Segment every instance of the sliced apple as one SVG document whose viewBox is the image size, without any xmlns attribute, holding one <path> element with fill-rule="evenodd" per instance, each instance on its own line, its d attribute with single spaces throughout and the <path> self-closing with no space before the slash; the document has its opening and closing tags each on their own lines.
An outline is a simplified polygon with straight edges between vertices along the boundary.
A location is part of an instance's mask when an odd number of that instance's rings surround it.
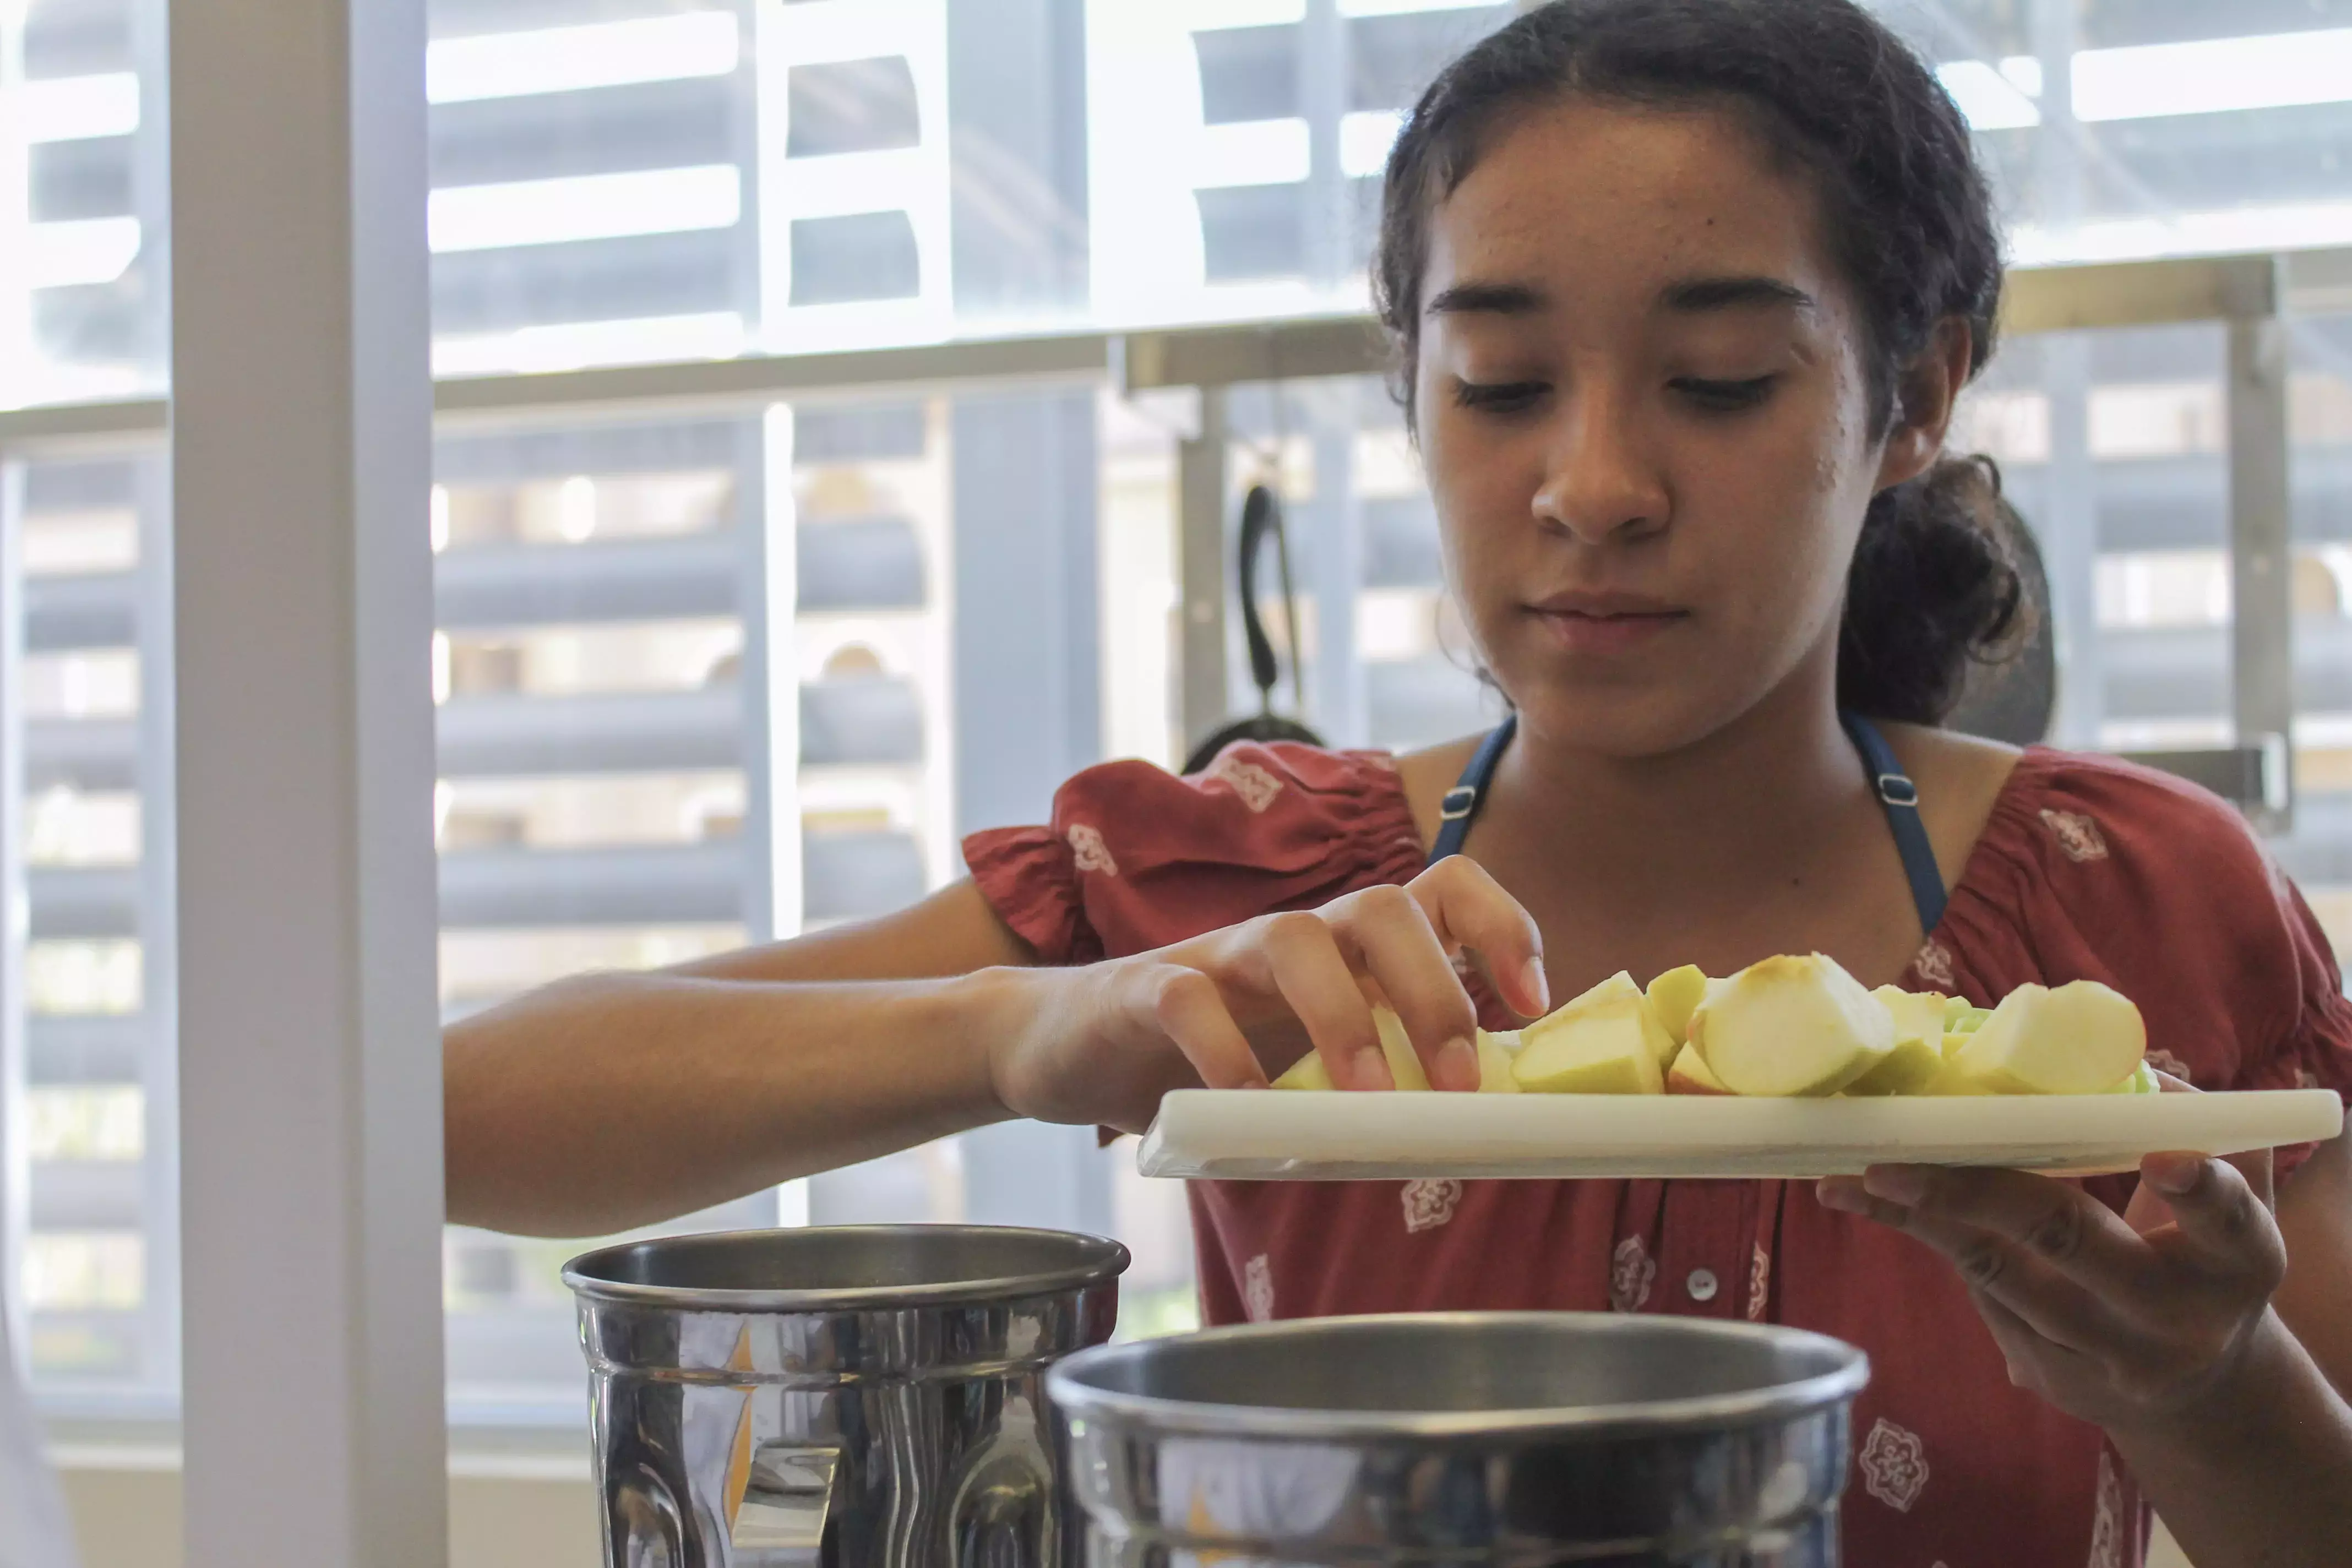
<svg viewBox="0 0 2352 1568">
<path fill-rule="evenodd" d="M 1934 1042 L 1919 1037 L 1899 1040 L 1886 1055 L 1841 1091 L 1850 1097 L 1910 1096 L 1923 1093 L 1946 1068 L 1938 1037 Z"/>
<path fill-rule="evenodd" d="M 1390 1008 L 1375 1006 L 1373 1013 L 1384 1055 L 1397 1089 L 1408 1091 L 1429 1091 L 1432 1088 L 1422 1061 L 1415 1052 L 1399 1016 Z"/>
<path fill-rule="evenodd" d="M 1687 1039 L 1690 1016 L 1706 996 L 1709 978 L 1696 965 L 1685 964 L 1664 973 L 1652 980 L 1644 994 L 1654 1016 L 1672 1039 L 1678 1044 Z"/>
<path fill-rule="evenodd" d="M 1513 1063 L 1513 1074 L 1521 1090 L 1541 1093 L 1604 1094 L 1658 1094 L 1664 1091 L 1663 1076 L 1651 1036 L 1658 1027 L 1643 1005 L 1596 1008 L 1563 1018 L 1557 1015 L 1546 1019 L 1540 1034 L 1535 1025 L 1522 1031 L 1522 1047 Z"/>
<path fill-rule="evenodd" d="M 1937 993 L 1909 993 L 1892 985 L 1877 987 L 1873 993 L 1887 1009 L 1894 1024 L 1895 1044 L 1886 1056 L 1843 1090 L 1848 1096 L 1864 1097 L 1917 1094 L 1942 1070 L 1946 997 Z"/>
<path fill-rule="evenodd" d="M 1950 1068 L 1992 1094 L 2092 1094 L 2108 1090 L 2130 1077 L 2144 1059 L 2147 1032 L 2137 1007 L 2126 997 L 2096 981 L 2075 981 L 2053 989 L 2030 983 L 2010 993 L 1953 1057 Z"/>
<path fill-rule="evenodd" d="M 1517 1093 L 1520 1088 L 1514 1072 L 1514 1058 L 1519 1043 L 1516 1032 L 1498 1034 L 1480 1029 L 1475 1037 L 1480 1073 L 1479 1091 L 1486 1093 Z"/>
<path fill-rule="evenodd" d="M 1728 1096 L 1732 1091 L 1726 1088 L 1709 1067 L 1705 1058 L 1694 1046 L 1685 1043 L 1677 1053 L 1665 1077 L 1664 1088 L 1667 1094 Z"/>
<path fill-rule="evenodd" d="M 1947 1033 L 1965 1035 L 1977 1032 L 1991 1016 L 1993 1009 L 1966 1004 L 1957 997 L 1954 1002 L 1960 1004 L 1956 1012 L 1948 1008 L 1945 1028 Z"/>
<path fill-rule="evenodd" d="M 1580 1018 L 1622 1016 L 1635 1020 L 1662 1073 L 1681 1043 L 1661 1025 L 1643 993 L 1627 973 L 1621 971 L 1521 1030 L 1522 1049 L 1531 1048 L 1549 1034 Z"/>
<path fill-rule="evenodd" d="M 1950 1000 L 1939 993 L 1911 993 L 1891 984 L 1879 986 L 1872 994 L 1888 1009 L 1893 1024 L 1897 1044 L 1908 1039 L 1941 1040 Z"/>
<path fill-rule="evenodd" d="M 1952 1059 L 1948 1058 L 1934 1076 L 1916 1093 L 1929 1097 L 1989 1095 L 1995 1092 L 1980 1081 L 1962 1072 Z M 1965 1039 L 1970 1037 L 1950 1036 L 1947 1039 Z"/>
<path fill-rule="evenodd" d="M 1308 1052 L 1272 1081 L 1270 1087 L 1281 1090 L 1333 1091 L 1336 1086 L 1319 1053 L 1310 1048 Z"/>
<path fill-rule="evenodd" d="M 2165 1092 L 2154 1068 L 2144 1059 L 2136 1068 L 2131 1075 L 2105 1093 L 2120 1095 L 2151 1095 Z"/>
<path fill-rule="evenodd" d="M 1830 958 L 1818 954 L 1766 958 L 1734 975 L 1708 994 L 1692 1018 L 1692 1039 L 1720 1082 L 1736 1094 L 1773 1097 L 1833 1095 L 1880 1064 L 1895 1047 L 1895 1025 L 1886 1006 Z"/>
</svg>

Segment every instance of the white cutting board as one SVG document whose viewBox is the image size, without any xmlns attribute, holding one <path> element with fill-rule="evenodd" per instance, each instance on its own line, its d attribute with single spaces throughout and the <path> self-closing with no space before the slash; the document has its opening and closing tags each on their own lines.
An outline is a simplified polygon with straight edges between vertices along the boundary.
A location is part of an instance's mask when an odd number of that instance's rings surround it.
<svg viewBox="0 0 2352 1568">
<path fill-rule="evenodd" d="M 2304 1090 L 2120 1096 L 1819 1099 L 1189 1089 L 1169 1093 L 1138 1154 L 1145 1176 L 1273 1180 L 1705 1177 L 1802 1178 L 1859 1173 L 1874 1163 L 1994 1166 L 2077 1175 L 2133 1170 L 2144 1153 L 2179 1151 L 2216 1155 L 2334 1138 L 2343 1126 L 2343 1104 L 2332 1090 Z"/>
</svg>

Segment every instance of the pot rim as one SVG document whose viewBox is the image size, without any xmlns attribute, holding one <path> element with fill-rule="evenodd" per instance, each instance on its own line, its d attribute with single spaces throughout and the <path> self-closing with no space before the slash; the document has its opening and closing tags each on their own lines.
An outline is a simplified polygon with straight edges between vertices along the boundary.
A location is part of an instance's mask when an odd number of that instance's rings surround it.
<svg viewBox="0 0 2352 1568">
<path fill-rule="evenodd" d="M 1126 1422 L 1157 1436 L 1287 1439 L 1455 1441 L 1556 1435 L 1571 1437 L 1745 1427 L 1799 1416 L 1851 1400 L 1870 1380 L 1869 1358 L 1857 1347 L 1810 1331 L 1759 1323 L 1582 1312 L 1458 1312 L 1351 1316 L 1229 1326 L 1181 1337 L 1189 1343 L 1323 1339 L 1403 1327 L 1462 1330 L 1479 1326 L 1574 1328 L 1591 1335 L 1731 1338 L 1801 1343 L 1831 1353 L 1837 1364 L 1820 1373 L 1751 1390 L 1635 1404 L 1463 1411 L 1327 1411 L 1190 1401 L 1108 1389 L 1086 1380 L 1096 1366 L 1148 1353 L 1152 1342 L 1096 1347 L 1076 1352 L 1048 1369 L 1048 1399 L 1069 1418 Z"/>
<path fill-rule="evenodd" d="M 756 1313 L 823 1312 L 987 1304 L 1066 1293 L 1117 1281 L 1132 1261 L 1128 1247 L 1110 1238 L 1034 1227 L 907 1224 L 747 1229 L 646 1238 L 600 1247 L 570 1259 L 560 1278 L 580 1300 L 676 1310 Z M 627 1256 L 667 1243 L 714 1244 L 763 1237 L 788 1246 L 793 1237 L 819 1236 L 878 1238 L 956 1235 L 1045 1241 L 1067 1248 L 1073 1259 L 1066 1267 L 919 1284 L 785 1289 L 655 1285 L 611 1277 L 607 1271 Z"/>
</svg>

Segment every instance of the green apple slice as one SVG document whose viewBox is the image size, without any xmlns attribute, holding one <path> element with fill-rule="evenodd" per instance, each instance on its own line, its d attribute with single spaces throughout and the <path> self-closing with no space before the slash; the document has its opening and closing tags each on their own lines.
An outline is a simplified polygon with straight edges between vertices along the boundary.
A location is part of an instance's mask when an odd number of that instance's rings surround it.
<svg viewBox="0 0 2352 1568">
<path fill-rule="evenodd" d="M 1696 1047 L 1686 1044 L 1680 1048 L 1670 1068 L 1665 1079 L 1665 1093 L 1728 1097 L 1732 1093 L 1714 1073 Z"/>
<path fill-rule="evenodd" d="M 1692 1038 L 1718 1079 L 1735 1094 L 1767 1097 L 1822 1096 L 1836 1093 L 1876 1067 L 1895 1047 L 1895 1026 L 1887 1007 L 1829 957 L 1819 954 L 1774 956 L 1749 966 L 1712 991 L 1693 1016 Z"/>
<path fill-rule="evenodd" d="M 1479 1091 L 1485 1093 L 1517 1093 L 1520 1088 L 1514 1072 L 1515 1054 L 1519 1044 L 1517 1033 L 1497 1034 L 1480 1029 L 1475 1040 L 1480 1073 Z"/>
<path fill-rule="evenodd" d="M 1532 1047 L 1550 1033 L 1580 1018 L 1624 1016 L 1634 1019 L 1651 1049 L 1662 1075 L 1681 1043 L 1659 1022 L 1644 994 L 1626 972 L 1621 971 L 1521 1030 L 1522 1050 Z"/>
<path fill-rule="evenodd" d="M 1689 1019 L 1706 995 L 1709 978 L 1696 965 L 1685 964 L 1664 973 L 1652 981 L 1644 993 L 1652 1012 L 1670 1037 L 1678 1044 L 1687 1040 Z"/>
<path fill-rule="evenodd" d="M 1663 1076 L 1650 1035 L 1658 1027 L 1643 1005 L 1596 1007 L 1561 1019 L 1558 1014 L 1545 1020 L 1540 1034 L 1535 1025 L 1522 1031 L 1522 1047 L 1513 1063 L 1514 1075 L 1522 1091 L 1541 1093 L 1586 1094 L 1658 1094 L 1664 1091 Z"/>
<path fill-rule="evenodd" d="M 1270 1087 L 1277 1090 L 1335 1091 L 1336 1086 L 1319 1053 L 1310 1048 L 1308 1052 L 1272 1081 Z"/>
<path fill-rule="evenodd" d="M 1963 1045 L 1949 1063 L 1953 1070 L 1995 1094 L 2095 1094 L 2109 1089 L 2130 1077 L 2144 1059 L 2147 1032 L 2137 1007 L 2126 997 L 2096 981 L 2075 981 L 2053 989 L 2030 983 L 2012 991 Z"/>
</svg>

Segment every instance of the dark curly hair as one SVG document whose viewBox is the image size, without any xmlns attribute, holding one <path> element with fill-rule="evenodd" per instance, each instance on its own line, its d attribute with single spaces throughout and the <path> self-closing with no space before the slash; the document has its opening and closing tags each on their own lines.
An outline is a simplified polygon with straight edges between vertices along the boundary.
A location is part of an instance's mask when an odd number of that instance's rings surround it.
<svg viewBox="0 0 2352 1568">
<path fill-rule="evenodd" d="M 1944 320 L 1958 319 L 1971 334 L 1971 377 L 1992 352 L 2002 272 L 1990 198 L 1962 115 L 1923 61 L 1852 0 L 1550 0 L 1490 35 L 1444 68 L 1410 114 L 1391 153 L 1371 281 L 1377 308 L 1399 356 L 1399 394 L 1410 419 L 1431 211 L 1465 179 L 1499 124 L 1516 110 L 1575 92 L 1643 106 L 1722 105 L 1743 116 L 1780 157 L 1811 175 L 1822 197 L 1830 244 L 1861 308 L 1873 438 L 1901 418 L 1905 375 Z M 1958 700 L 1971 660 L 2000 658 L 2024 627 L 2025 595 L 1990 458 L 1949 458 L 1873 499 L 1849 574 L 1837 670 L 1840 705 L 1878 719 L 1937 723 Z"/>
</svg>

